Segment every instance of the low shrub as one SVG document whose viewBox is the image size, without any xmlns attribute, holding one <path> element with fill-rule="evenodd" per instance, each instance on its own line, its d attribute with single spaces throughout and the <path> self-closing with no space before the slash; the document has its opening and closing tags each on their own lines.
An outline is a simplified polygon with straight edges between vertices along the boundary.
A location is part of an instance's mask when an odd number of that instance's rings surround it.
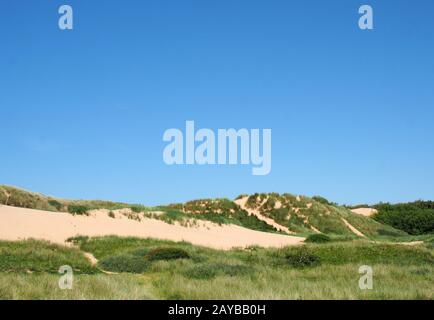
<svg viewBox="0 0 434 320">
<path fill-rule="evenodd" d="M 289 265 L 295 268 L 300 268 L 316 266 L 320 264 L 320 258 L 316 255 L 312 253 L 308 250 L 306 248 L 302 247 L 303 248 L 298 248 L 290 251 L 290 252 L 285 253 L 285 262 Z"/>
<path fill-rule="evenodd" d="M 89 239 L 89 237 L 87 236 L 74 236 L 76 237 L 71 237 L 66 240 L 66 242 L 71 243 L 76 245 L 80 245 L 88 241 Z"/>
<path fill-rule="evenodd" d="M 103 270 L 114 272 L 137 273 L 142 273 L 148 270 L 150 266 L 150 262 L 143 257 L 136 256 L 129 254 L 120 255 L 108 257 L 100 261 L 98 264 Z"/>
<path fill-rule="evenodd" d="M 327 199 L 323 197 L 319 196 L 313 196 L 312 199 L 324 205 L 328 205 L 337 206 L 337 204 L 333 202 L 331 202 Z"/>
<path fill-rule="evenodd" d="M 81 205 L 68 205 L 68 212 L 73 214 L 76 215 L 86 215 L 88 214 L 89 208 L 85 206 Z"/>
<path fill-rule="evenodd" d="M 131 206 L 130 209 L 135 213 L 140 213 L 144 211 L 144 208 L 140 206 L 136 205 L 137 206 Z"/>
<path fill-rule="evenodd" d="M 49 199 L 48 204 L 51 206 L 55 208 L 56 208 L 57 211 L 61 211 L 61 210 L 63 206 L 59 201 L 55 200 L 50 200 Z"/>
<path fill-rule="evenodd" d="M 150 261 L 164 260 L 185 259 L 189 259 L 190 255 L 185 250 L 177 248 L 172 248 L 168 247 L 166 248 L 158 248 L 151 250 L 147 253 L 145 257 Z"/>
<path fill-rule="evenodd" d="M 310 243 L 326 243 L 331 241 L 331 238 L 328 236 L 324 234 L 311 234 L 313 235 L 309 235 L 306 239 L 305 242 Z"/>
</svg>

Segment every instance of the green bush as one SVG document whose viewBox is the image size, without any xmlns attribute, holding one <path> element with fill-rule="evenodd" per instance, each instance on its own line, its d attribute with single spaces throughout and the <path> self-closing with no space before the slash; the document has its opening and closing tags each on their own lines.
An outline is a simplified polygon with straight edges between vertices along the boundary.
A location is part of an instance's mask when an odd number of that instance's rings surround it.
<svg viewBox="0 0 434 320">
<path fill-rule="evenodd" d="M 312 243 L 326 243 L 331 241 L 331 238 L 328 236 L 324 234 L 311 234 L 313 235 L 309 235 L 305 241 L 305 242 Z"/>
<path fill-rule="evenodd" d="M 55 207 L 57 211 L 60 211 L 61 210 L 63 206 L 59 201 L 55 200 L 50 200 L 49 199 L 48 204 L 54 207 L 54 209 Z"/>
<path fill-rule="evenodd" d="M 325 198 L 320 196 L 313 196 L 312 199 L 320 203 L 326 205 L 330 205 L 335 206 L 338 204 L 331 202 Z"/>
<path fill-rule="evenodd" d="M 145 257 L 150 261 L 164 260 L 185 259 L 189 259 L 190 255 L 185 250 L 177 248 L 172 248 L 168 247 L 166 248 L 159 248 L 151 250 L 147 253 Z"/>
<path fill-rule="evenodd" d="M 206 279 L 212 279 L 218 275 L 234 277 L 241 276 L 251 273 L 255 270 L 251 267 L 239 264 L 240 265 L 222 264 L 199 264 L 201 265 L 196 265 L 184 272 L 184 276 L 188 278 L 195 279 L 205 280 Z"/>
<path fill-rule="evenodd" d="M 320 264 L 320 258 L 316 255 L 312 253 L 308 250 L 306 248 L 302 247 L 303 248 L 298 248 L 289 252 L 288 251 L 285 255 L 285 262 L 289 265 L 295 268 L 299 268 L 310 267 L 315 266 Z"/>
<path fill-rule="evenodd" d="M 100 261 L 98 264 L 103 270 L 114 272 L 137 273 L 143 273 L 148 270 L 150 266 L 150 262 L 143 257 L 136 256 L 129 254 L 122 254 L 120 255 L 108 257 Z"/>
<path fill-rule="evenodd" d="M 129 208 L 135 213 L 140 213 L 145 211 L 145 208 L 142 206 L 136 205 L 134 205 Z"/>
<path fill-rule="evenodd" d="M 434 231 L 434 201 L 415 201 L 417 202 L 398 204 L 393 205 L 388 203 L 376 205 L 375 208 L 379 211 L 373 218 L 379 222 L 393 226 L 393 227 L 404 231 L 412 235 L 417 235 L 433 233 Z"/>
<path fill-rule="evenodd" d="M 89 237 L 87 236 L 74 236 L 76 237 L 71 237 L 66 240 L 66 242 L 75 244 L 76 245 L 80 245 L 88 241 L 89 239 Z"/>
<path fill-rule="evenodd" d="M 88 214 L 89 208 L 85 206 L 81 205 L 68 205 L 68 212 L 77 215 L 86 215 Z"/>
</svg>

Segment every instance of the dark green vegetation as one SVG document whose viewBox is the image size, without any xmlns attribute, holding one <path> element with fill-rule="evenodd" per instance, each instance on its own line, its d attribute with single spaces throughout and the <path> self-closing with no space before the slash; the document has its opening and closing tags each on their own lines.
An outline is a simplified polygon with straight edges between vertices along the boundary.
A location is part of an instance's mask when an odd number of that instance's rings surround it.
<svg viewBox="0 0 434 320">
<path fill-rule="evenodd" d="M 178 248 L 164 247 L 166 248 L 156 248 L 149 251 L 145 256 L 146 259 L 150 261 L 167 260 L 185 259 L 189 259 L 190 257 L 188 253 L 185 250 Z"/>
<path fill-rule="evenodd" d="M 330 237 L 324 234 L 312 234 L 307 237 L 305 241 L 307 243 L 326 243 L 332 241 Z"/>
<path fill-rule="evenodd" d="M 379 204 L 374 206 L 379 212 L 373 217 L 376 221 L 387 224 L 404 231 L 412 235 L 417 235 L 434 233 L 434 201 L 415 201 L 417 202 L 398 204 L 388 204 L 390 203 Z"/>
<path fill-rule="evenodd" d="M 284 255 L 284 261 L 283 263 L 295 268 L 313 267 L 320 264 L 321 262 L 319 255 L 313 252 L 309 252 L 311 251 L 305 247 L 299 247 L 301 248 L 296 248 L 292 250 L 288 250 Z"/>
<path fill-rule="evenodd" d="M 99 266 L 103 269 L 107 271 L 116 272 L 139 273 L 143 273 L 149 269 L 150 265 L 149 261 L 140 256 L 128 253 L 107 257 L 99 262 Z"/>
<path fill-rule="evenodd" d="M 0 299 L 28 298 L 33 299 L 50 298 L 125 299 L 129 298 L 192 299 L 433 299 L 434 263 L 434 251 L 429 243 L 413 246 L 374 243 L 363 240 L 315 244 L 277 249 L 266 249 L 255 247 L 222 251 L 196 246 L 183 242 L 178 243 L 149 239 L 108 237 L 98 238 L 79 237 L 71 240 L 82 250 L 61 248 L 44 242 L 31 241 L 12 243 L 0 242 L 0 260 L 2 264 L 0 271 Z M 78 274 L 74 289 L 66 292 L 56 289 L 59 275 L 55 275 L 59 266 L 65 264 L 73 266 L 74 270 L 81 270 L 82 275 Z M 358 289 L 359 271 L 360 265 L 370 265 L 374 271 L 374 289 L 365 291 Z M 97 275 L 93 274 L 98 271 L 89 264 L 81 252 L 90 252 L 99 260 L 97 267 L 103 270 Z M 15 256 L 14 268 L 3 267 L 10 256 Z M 31 254 L 22 254 L 26 247 Z M 118 274 L 103 274 L 107 270 Z M 28 270 L 33 270 L 34 274 L 28 274 Z"/>
</svg>

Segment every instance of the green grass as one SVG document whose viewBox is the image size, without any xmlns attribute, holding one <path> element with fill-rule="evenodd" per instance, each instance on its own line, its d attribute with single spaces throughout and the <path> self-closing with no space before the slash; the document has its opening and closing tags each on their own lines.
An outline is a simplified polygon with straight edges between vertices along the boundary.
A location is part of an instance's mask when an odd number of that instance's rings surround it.
<svg viewBox="0 0 434 320">
<path fill-rule="evenodd" d="M 114 237 L 94 238 L 79 237 L 74 240 L 82 251 L 91 252 L 100 260 L 99 267 L 112 270 L 120 274 L 81 274 L 77 269 L 73 290 L 59 290 L 57 284 L 60 275 L 56 275 L 59 266 L 65 264 L 86 266 L 89 273 L 96 271 L 84 258 L 83 254 L 78 249 L 64 248 L 43 242 L 31 241 L 13 243 L 1 242 L 0 263 L 9 267 L 0 269 L 0 299 L 144 299 L 148 298 L 165 299 L 433 299 L 434 263 L 434 249 L 430 246 L 431 242 L 415 247 L 394 244 L 374 243 L 367 241 L 343 241 L 273 249 L 255 247 L 222 251 L 196 246 L 183 242 L 178 243 L 151 239 L 123 238 Z M 358 288 L 359 270 L 360 265 L 370 265 L 374 271 L 374 289 L 365 291 Z M 148 259 L 151 252 L 164 252 L 162 259 Z M 175 256 L 181 253 L 188 255 L 189 259 L 170 259 Z M 39 271 L 28 275 L 28 270 Z"/>
<path fill-rule="evenodd" d="M 194 248 L 192 245 L 182 242 L 175 243 L 171 241 L 158 240 L 149 238 L 147 239 L 143 239 L 131 237 L 120 237 L 112 236 L 91 238 L 78 236 L 69 240 L 71 240 L 78 244 L 83 251 L 90 252 L 98 259 L 102 259 L 107 257 L 131 252 L 135 250 L 141 249 L 145 250 L 144 253 L 151 249 L 159 247 L 169 247 L 174 244 L 179 248 L 185 247 Z"/>
<path fill-rule="evenodd" d="M 119 254 L 106 257 L 99 261 L 98 266 L 104 270 L 112 272 L 141 273 L 148 271 L 154 261 L 169 260 L 186 259 L 190 258 L 189 254 L 183 249 L 170 247 L 162 247 L 154 248 L 143 247 Z"/>
<path fill-rule="evenodd" d="M 414 235 L 398 236 L 400 237 L 385 235 L 380 235 L 372 238 L 376 240 L 384 242 L 397 242 L 402 243 L 418 241 L 422 241 L 429 242 L 434 241 L 434 234 L 428 234 L 424 235 Z"/>
<path fill-rule="evenodd" d="M 378 299 L 433 299 L 433 268 L 413 266 L 406 268 L 394 265 L 375 265 L 374 270 L 374 290 L 360 290 L 358 286 L 358 280 L 360 276 L 358 272 L 359 265 L 346 264 L 338 266 L 322 265 L 314 268 L 298 269 L 265 268 L 252 275 L 234 277 L 218 276 L 209 280 L 192 280 L 182 275 L 163 274 L 153 281 L 160 297 L 171 299 L 252 299 Z"/>
<path fill-rule="evenodd" d="M 412 247 L 403 245 L 385 244 L 377 244 L 360 241 L 350 242 L 307 245 L 301 248 L 293 247 L 289 247 L 273 252 L 276 258 L 283 257 L 290 252 L 305 251 L 318 257 L 322 264 L 327 265 L 337 265 L 350 263 L 371 265 L 380 264 L 388 265 L 387 264 L 403 266 L 410 265 L 429 265 L 434 266 L 434 256 L 431 250 L 424 247 Z"/>
<path fill-rule="evenodd" d="M 195 261 L 201 261 L 206 260 L 217 263 L 223 259 L 233 259 L 237 261 L 243 261 L 249 264 L 274 265 L 282 260 L 289 253 L 305 250 L 319 257 L 322 263 L 329 264 L 346 264 L 350 263 L 373 264 L 377 263 L 403 265 L 434 264 L 433 251 L 425 246 L 411 246 L 383 243 L 374 243 L 362 240 L 324 243 L 320 244 L 307 244 L 301 247 L 294 246 L 281 249 L 265 249 L 257 247 L 253 247 L 247 250 L 235 249 L 227 251 L 220 251 L 192 245 L 185 242 L 174 243 L 176 242 L 151 239 L 108 237 L 101 238 L 91 238 L 80 243 L 80 248 L 85 251 L 93 253 L 97 259 L 133 252 L 137 250 L 144 250 L 141 252 L 148 252 L 157 248 L 178 248 L 184 251 Z"/>
<path fill-rule="evenodd" d="M 58 284 L 59 276 L 52 274 L 10 274 L 0 273 L 0 300 L 16 300 L 20 299 L 29 300 L 45 300 L 49 299 L 74 300 L 93 300 L 112 299 L 116 300 L 129 299 L 136 299 L 141 300 L 154 298 L 152 294 L 150 285 L 141 277 L 126 274 L 120 275 L 75 275 L 72 290 L 60 290 Z"/>
<path fill-rule="evenodd" d="M 233 264 L 217 263 L 213 264 L 201 263 L 185 269 L 182 273 L 183 276 L 190 279 L 212 279 L 218 276 L 223 276 L 236 277 L 243 276 L 254 273 L 255 269 L 249 266 L 241 264 Z"/>
<path fill-rule="evenodd" d="M 98 272 L 84 256 L 82 252 L 77 249 L 63 247 L 46 242 L 31 240 L 26 241 L 14 242 L 0 241 L 0 272 L 40 272 L 57 273 L 60 267 L 64 265 L 70 265 L 76 273 L 85 273 L 90 274 Z"/>
</svg>

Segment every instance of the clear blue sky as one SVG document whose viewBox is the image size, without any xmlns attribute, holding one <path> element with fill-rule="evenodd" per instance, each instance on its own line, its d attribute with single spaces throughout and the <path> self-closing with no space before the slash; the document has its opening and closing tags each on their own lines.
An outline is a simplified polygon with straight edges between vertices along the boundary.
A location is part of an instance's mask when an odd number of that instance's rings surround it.
<svg viewBox="0 0 434 320">
<path fill-rule="evenodd" d="M 151 205 L 207 197 L 234 197 L 241 193 L 266 192 L 285 192 L 310 195 L 319 194 L 339 203 L 392 202 L 434 198 L 434 0 L 362 1 L 265 0 L 71 1 L 0 1 L 0 184 L 14 185 L 35 191 L 66 198 L 93 198 L 143 203 Z M 200 128 L 272 128 L 272 172 L 267 176 L 252 176 L 250 166 L 167 166 L 162 162 L 163 132 L 169 128 L 183 128 L 186 120 L 194 120 Z M 69 3 L 74 9 L 74 31 L 60 31 L 57 26 L 58 6 Z M 368 3 L 374 7 L 375 31 L 361 31 L 358 27 L 358 7 Z"/>
</svg>

